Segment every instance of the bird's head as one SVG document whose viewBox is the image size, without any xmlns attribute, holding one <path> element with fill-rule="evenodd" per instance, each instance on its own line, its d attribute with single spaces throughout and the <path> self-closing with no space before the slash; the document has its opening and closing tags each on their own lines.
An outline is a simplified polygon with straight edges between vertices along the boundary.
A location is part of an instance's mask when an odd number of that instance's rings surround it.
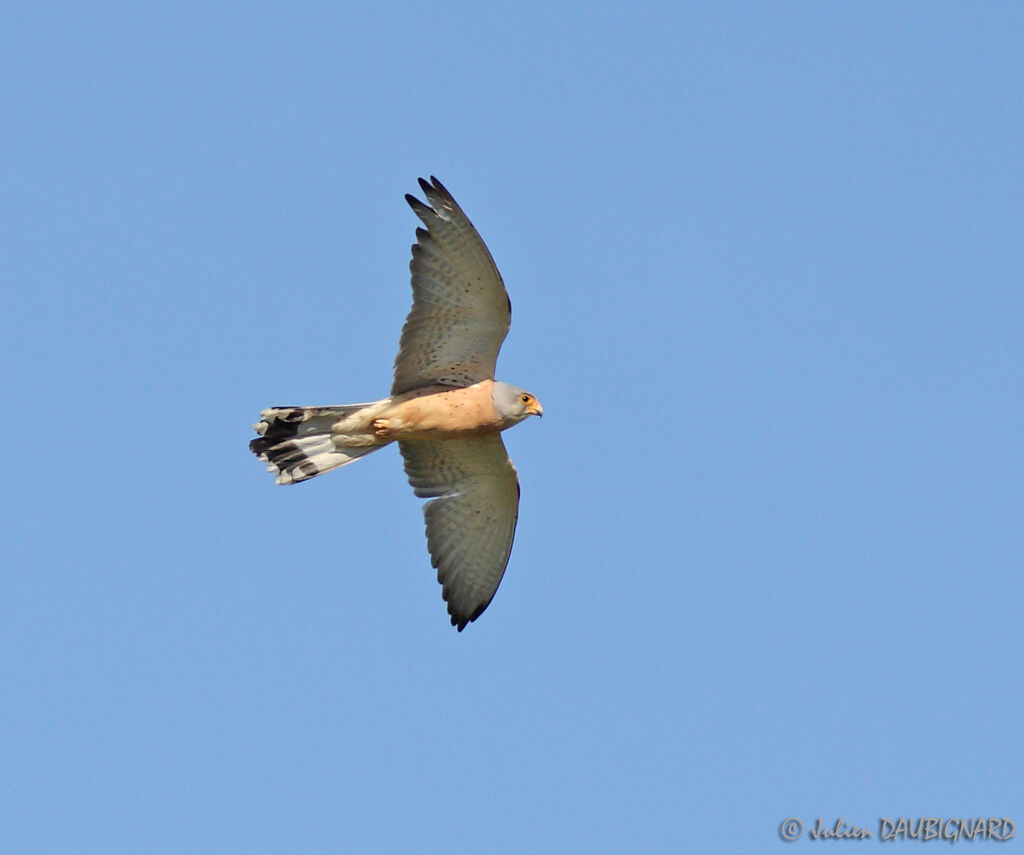
<svg viewBox="0 0 1024 855">
<path fill-rule="evenodd" d="M 539 401 L 529 392 L 502 382 L 495 382 L 493 392 L 493 400 L 495 409 L 499 416 L 510 426 L 519 422 L 531 415 L 543 416 L 543 409 Z"/>
</svg>

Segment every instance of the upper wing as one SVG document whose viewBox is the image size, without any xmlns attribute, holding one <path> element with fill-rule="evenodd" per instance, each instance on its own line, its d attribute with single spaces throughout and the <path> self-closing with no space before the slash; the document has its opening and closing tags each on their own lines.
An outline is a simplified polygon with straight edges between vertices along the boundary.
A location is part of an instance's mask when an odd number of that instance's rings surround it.
<svg viewBox="0 0 1024 855">
<path fill-rule="evenodd" d="M 434 499 L 424 506 L 428 547 L 453 624 L 461 630 L 485 610 L 497 590 L 510 556 L 518 514 L 519 486 L 515 468 L 508 457 L 500 434 L 462 439 L 429 441 L 399 441 L 409 481 L 418 497 Z"/>
<path fill-rule="evenodd" d="M 405 322 L 395 363 L 392 396 L 432 384 L 467 386 L 494 377 L 497 354 L 510 326 L 511 305 L 500 275 L 485 244 L 469 220 L 441 183 L 431 176 L 431 184 L 419 179 L 429 207 L 411 195 L 405 198 L 427 229 L 416 228 L 417 243 L 413 245 L 411 264 L 413 305 Z"/>
</svg>

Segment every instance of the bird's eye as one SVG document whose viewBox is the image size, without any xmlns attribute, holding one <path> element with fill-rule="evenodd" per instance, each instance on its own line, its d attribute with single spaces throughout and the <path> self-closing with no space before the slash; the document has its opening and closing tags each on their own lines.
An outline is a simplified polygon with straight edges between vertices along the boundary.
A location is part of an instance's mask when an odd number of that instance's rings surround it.
<svg viewBox="0 0 1024 855">
<path fill-rule="evenodd" d="M 521 397 L 521 401 L 525 404 L 530 402 L 531 398 L 529 394 L 523 394 Z"/>
</svg>

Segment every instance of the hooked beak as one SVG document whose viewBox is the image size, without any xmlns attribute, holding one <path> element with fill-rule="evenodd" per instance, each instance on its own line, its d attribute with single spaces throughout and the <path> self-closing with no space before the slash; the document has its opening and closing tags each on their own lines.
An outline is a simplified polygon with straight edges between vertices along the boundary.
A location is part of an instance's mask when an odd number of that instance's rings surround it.
<svg viewBox="0 0 1024 855">
<path fill-rule="evenodd" d="M 528 408 L 528 413 L 542 417 L 543 415 L 543 408 L 539 402 L 535 398 Z"/>
</svg>

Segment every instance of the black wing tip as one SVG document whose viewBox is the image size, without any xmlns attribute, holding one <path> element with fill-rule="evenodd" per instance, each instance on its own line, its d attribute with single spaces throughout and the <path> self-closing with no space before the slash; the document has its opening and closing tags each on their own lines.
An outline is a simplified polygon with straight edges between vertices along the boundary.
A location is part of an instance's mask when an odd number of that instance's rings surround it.
<svg viewBox="0 0 1024 855">
<path fill-rule="evenodd" d="M 457 628 L 458 632 L 462 632 L 468 624 L 473 622 L 480 617 L 490 604 L 490 599 L 479 606 L 467 617 L 463 615 L 456 615 L 449 609 L 451 625 Z"/>
<path fill-rule="evenodd" d="M 458 632 L 462 632 L 468 624 L 474 618 L 468 618 L 461 614 L 456 614 L 452 608 L 450 603 L 447 602 L 451 625 L 457 628 Z"/>
<path fill-rule="evenodd" d="M 419 186 L 427 198 L 428 205 L 433 205 L 432 197 L 436 197 L 440 198 L 441 202 L 453 205 L 456 204 L 450 192 L 440 180 L 432 174 L 428 180 L 421 177 L 417 179 Z M 426 207 L 422 202 L 409 194 L 405 194 L 406 201 L 415 208 L 415 202 L 424 207 Z"/>
<path fill-rule="evenodd" d="M 441 181 L 431 174 L 430 179 L 433 186 L 434 190 L 444 197 L 449 201 L 454 201 L 452 195 Z"/>
</svg>

